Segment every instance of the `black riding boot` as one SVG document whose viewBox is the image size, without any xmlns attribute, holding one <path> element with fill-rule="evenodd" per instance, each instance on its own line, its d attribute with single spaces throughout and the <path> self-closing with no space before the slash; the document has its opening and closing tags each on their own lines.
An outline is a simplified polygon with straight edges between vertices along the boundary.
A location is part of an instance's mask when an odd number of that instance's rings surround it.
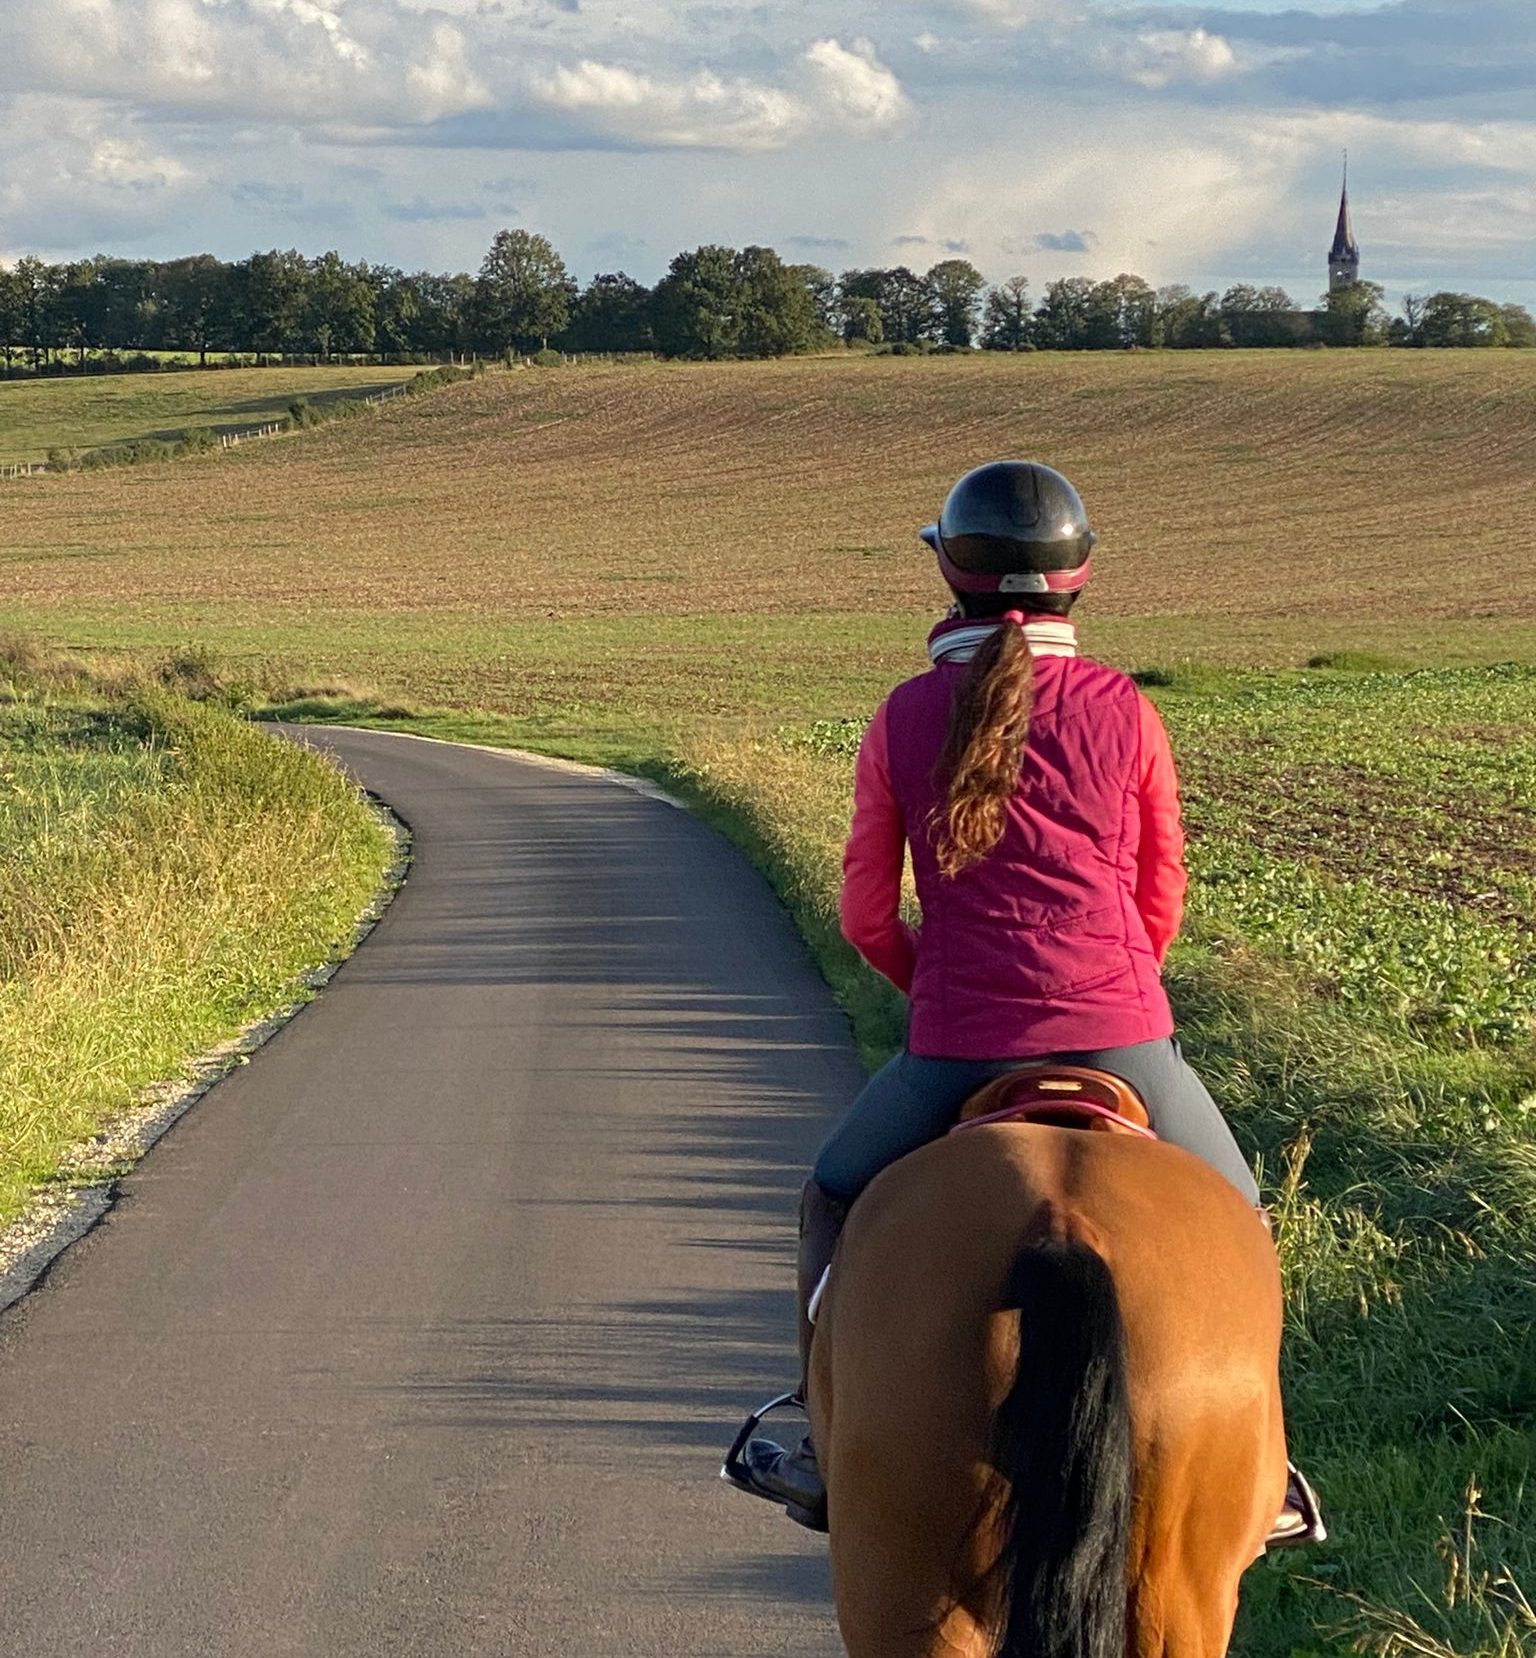
<svg viewBox="0 0 1536 1658">
<path fill-rule="evenodd" d="M 1288 1460 L 1288 1479 L 1284 1505 L 1266 1541 L 1266 1548 L 1274 1549 L 1325 1542 L 1329 1536 L 1316 1492 L 1300 1469 Z M 1267 1207 L 1259 1205 L 1256 1213 L 1273 1239 L 1275 1229 L 1273 1217 Z"/>
<path fill-rule="evenodd" d="M 750 1439 L 741 1454 L 754 1486 L 763 1494 L 783 1501 L 790 1516 L 813 1530 L 826 1530 L 826 1490 L 808 1433 L 793 1452 L 762 1436 Z M 801 1371 L 799 1398 L 803 1403 L 808 1395 L 810 1351 L 814 1332 L 809 1307 L 819 1284 L 830 1265 L 849 1205 L 833 1197 L 812 1179 L 802 1189 L 797 1277 Z"/>
</svg>

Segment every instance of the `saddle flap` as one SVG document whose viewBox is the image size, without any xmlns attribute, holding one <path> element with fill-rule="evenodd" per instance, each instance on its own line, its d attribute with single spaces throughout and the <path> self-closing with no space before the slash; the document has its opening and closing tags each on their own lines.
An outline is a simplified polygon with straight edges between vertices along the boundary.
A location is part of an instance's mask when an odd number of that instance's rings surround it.
<svg viewBox="0 0 1536 1658">
<path fill-rule="evenodd" d="M 1122 1078 L 1095 1069 L 1050 1063 L 1019 1067 L 981 1088 L 962 1108 L 958 1127 L 1013 1120 L 1098 1131 L 1134 1134 L 1144 1138 L 1154 1138 L 1146 1106 L 1137 1090 Z"/>
</svg>

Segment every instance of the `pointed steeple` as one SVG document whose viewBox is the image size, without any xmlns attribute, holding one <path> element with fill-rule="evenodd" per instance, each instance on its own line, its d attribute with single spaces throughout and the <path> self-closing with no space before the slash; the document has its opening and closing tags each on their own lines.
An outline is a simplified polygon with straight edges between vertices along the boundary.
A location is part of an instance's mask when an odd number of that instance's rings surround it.
<svg viewBox="0 0 1536 1658">
<path fill-rule="evenodd" d="M 1343 187 L 1335 239 L 1330 256 L 1335 259 L 1352 256 L 1358 259 L 1359 251 L 1353 232 L 1350 212 L 1348 190 L 1348 163 L 1346 155 Z"/>
<path fill-rule="evenodd" d="M 1344 167 L 1344 178 L 1335 238 L 1329 255 L 1330 290 L 1334 291 L 1353 286 L 1358 280 L 1361 254 L 1353 232 L 1348 193 L 1348 156 L 1346 151 Z"/>
</svg>

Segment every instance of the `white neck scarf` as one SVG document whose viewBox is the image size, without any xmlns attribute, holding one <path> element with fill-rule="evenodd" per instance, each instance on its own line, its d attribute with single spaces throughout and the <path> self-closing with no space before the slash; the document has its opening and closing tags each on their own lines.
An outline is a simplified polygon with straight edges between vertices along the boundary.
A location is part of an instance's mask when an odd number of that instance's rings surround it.
<svg viewBox="0 0 1536 1658">
<path fill-rule="evenodd" d="M 930 640 L 929 653 L 934 664 L 946 662 L 968 663 L 984 642 L 1001 626 L 1017 626 L 1017 623 L 985 619 L 968 626 L 951 628 Z M 1066 618 L 1032 617 L 1022 625 L 1025 641 L 1033 656 L 1078 656 L 1075 624 Z"/>
</svg>

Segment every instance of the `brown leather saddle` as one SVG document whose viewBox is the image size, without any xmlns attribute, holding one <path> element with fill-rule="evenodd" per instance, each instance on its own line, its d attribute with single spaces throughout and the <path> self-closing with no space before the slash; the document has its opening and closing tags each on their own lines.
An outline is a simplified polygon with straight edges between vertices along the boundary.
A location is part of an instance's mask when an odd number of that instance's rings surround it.
<svg viewBox="0 0 1536 1658">
<path fill-rule="evenodd" d="M 1156 1139 L 1144 1101 L 1136 1089 L 1121 1078 L 1099 1070 L 1054 1063 L 1025 1065 L 987 1084 L 966 1102 L 953 1133 L 981 1125 L 1015 1122 L 1133 1135 L 1146 1139 Z"/>
</svg>

